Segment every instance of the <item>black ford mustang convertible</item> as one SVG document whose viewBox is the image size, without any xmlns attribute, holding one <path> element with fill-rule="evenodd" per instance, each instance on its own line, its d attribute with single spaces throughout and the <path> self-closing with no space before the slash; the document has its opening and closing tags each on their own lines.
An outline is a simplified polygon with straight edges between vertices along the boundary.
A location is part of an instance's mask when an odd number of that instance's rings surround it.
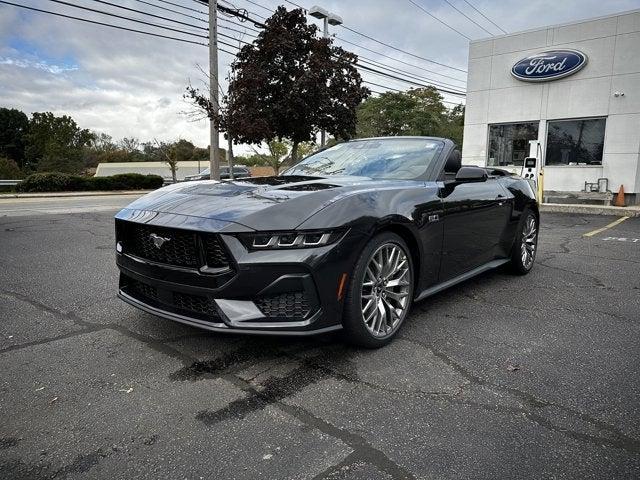
<svg viewBox="0 0 640 480">
<path fill-rule="evenodd" d="M 423 137 L 369 138 L 343 143 L 315 153 L 280 175 L 221 182 L 207 181 L 177 184 L 162 188 L 133 202 L 116 215 L 117 264 L 120 270 L 119 296 L 128 303 L 153 314 L 207 330 L 267 334 L 307 335 L 342 329 L 353 343 L 368 347 L 383 346 L 397 333 L 414 302 L 490 269 L 506 264 L 517 274 L 525 274 L 532 268 L 536 252 L 539 216 L 534 194 L 526 180 L 501 170 L 460 165 L 460 154 L 449 139 Z"/>
</svg>

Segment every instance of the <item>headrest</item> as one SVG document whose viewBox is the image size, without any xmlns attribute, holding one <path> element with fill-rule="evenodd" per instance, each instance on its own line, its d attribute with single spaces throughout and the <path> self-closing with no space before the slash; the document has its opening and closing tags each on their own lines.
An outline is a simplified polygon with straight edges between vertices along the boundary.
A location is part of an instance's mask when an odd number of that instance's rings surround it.
<svg viewBox="0 0 640 480">
<path fill-rule="evenodd" d="M 453 150 L 449 155 L 446 162 L 444 169 L 445 173 L 457 173 L 461 166 L 461 154 L 459 150 Z"/>
</svg>

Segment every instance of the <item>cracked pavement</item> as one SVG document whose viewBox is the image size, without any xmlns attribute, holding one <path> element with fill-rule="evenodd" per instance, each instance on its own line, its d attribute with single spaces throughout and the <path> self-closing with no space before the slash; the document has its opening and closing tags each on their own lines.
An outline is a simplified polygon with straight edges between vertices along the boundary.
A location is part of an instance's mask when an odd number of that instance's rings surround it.
<svg viewBox="0 0 640 480">
<path fill-rule="evenodd" d="M 640 238 L 640 219 L 631 219 L 589 239 L 582 235 L 611 222 L 611 217 L 544 214 L 537 263 L 529 277 L 515 277 L 501 271 L 490 272 L 415 305 L 396 342 L 378 351 L 357 350 L 342 343 L 337 335 L 308 339 L 266 338 L 211 334 L 142 313 L 116 299 L 117 277 L 113 252 L 113 211 L 72 208 L 65 214 L 26 211 L 0 217 L 0 396 L 0 479 L 149 478 L 293 479 L 640 478 L 640 244 L 606 238 Z"/>
</svg>

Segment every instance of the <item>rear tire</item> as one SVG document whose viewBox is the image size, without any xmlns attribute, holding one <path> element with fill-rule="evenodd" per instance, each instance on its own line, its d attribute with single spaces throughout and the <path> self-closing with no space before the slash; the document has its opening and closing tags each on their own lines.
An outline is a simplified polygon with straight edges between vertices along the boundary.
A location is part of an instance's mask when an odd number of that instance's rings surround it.
<svg viewBox="0 0 640 480">
<path fill-rule="evenodd" d="M 517 232 L 512 249 L 510 266 L 512 272 L 518 275 L 524 275 L 529 273 L 533 266 L 537 251 L 539 224 L 538 218 L 532 211 L 528 210 L 523 213 Z"/>
<path fill-rule="evenodd" d="M 391 232 L 384 232 L 375 236 L 364 248 L 357 261 L 350 280 L 344 305 L 343 326 L 347 341 L 358 346 L 369 348 L 379 348 L 389 343 L 398 332 L 408 313 L 413 299 L 414 285 L 414 269 L 409 248 L 401 237 Z"/>
</svg>

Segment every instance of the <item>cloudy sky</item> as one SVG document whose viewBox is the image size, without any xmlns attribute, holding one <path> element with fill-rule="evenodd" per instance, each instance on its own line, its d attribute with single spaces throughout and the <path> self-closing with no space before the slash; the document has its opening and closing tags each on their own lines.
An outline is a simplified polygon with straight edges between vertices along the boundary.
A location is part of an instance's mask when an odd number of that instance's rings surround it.
<svg viewBox="0 0 640 480">
<path fill-rule="evenodd" d="M 206 46 L 152 37 L 31 11 L 0 3 L 0 106 L 18 108 L 28 113 L 44 111 L 71 115 L 82 127 L 109 134 L 117 139 L 125 136 L 148 140 L 154 138 L 169 140 L 185 138 L 201 146 L 208 145 L 207 125 L 203 122 L 193 122 L 184 113 L 191 108 L 181 97 L 188 83 L 202 87 L 203 75 L 198 68 L 209 65 Z M 464 90 L 465 74 L 457 69 L 466 70 L 469 38 L 475 39 L 490 36 L 487 32 L 465 18 L 453 5 L 494 34 L 502 33 L 471 8 L 471 3 L 507 32 L 512 32 L 640 8 L 639 0 L 415 0 L 322 0 L 323 7 L 342 16 L 345 26 L 415 55 L 410 56 L 340 27 L 331 27 L 338 43 L 372 61 Z M 193 0 L 64 0 L 5 0 L 10 2 L 59 13 L 206 43 L 206 7 Z M 246 9 L 255 17 L 268 16 L 268 10 L 283 2 L 268 0 L 233 0 L 224 4 Z M 407 89 L 408 84 L 367 73 L 364 79 L 383 86 L 371 86 L 372 90 Z M 250 40 L 251 31 L 242 36 L 243 27 L 222 16 L 220 33 Z M 76 5 L 162 25 L 158 28 L 75 8 L 64 3 Z M 150 14 L 169 17 L 185 24 L 181 24 L 109 6 L 105 2 L 124 6 Z M 221 51 L 220 62 L 221 75 L 225 76 L 232 57 Z M 414 5 L 419 5 L 458 31 L 453 31 Z M 306 8 L 316 4 L 307 0 L 295 0 Z M 429 59 L 455 68 L 443 67 L 422 59 Z M 167 27 L 185 31 L 190 34 L 169 31 Z M 236 40 L 221 38 L 225 42 L 238 45 Z M 163 10 L 152 5 L 170 9 L 181 14 Z"/>
</svg>

